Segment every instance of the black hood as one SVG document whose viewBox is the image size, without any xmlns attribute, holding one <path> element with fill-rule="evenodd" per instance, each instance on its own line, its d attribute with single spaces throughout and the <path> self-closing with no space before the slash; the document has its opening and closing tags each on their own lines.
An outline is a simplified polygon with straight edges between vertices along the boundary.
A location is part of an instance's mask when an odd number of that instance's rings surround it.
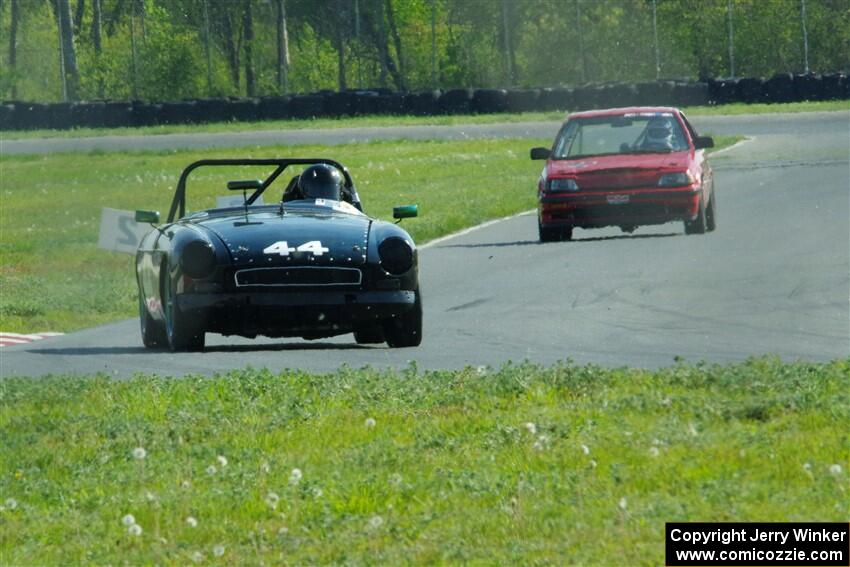
<svg viewBox="0 0 850 567">
<path fill-rule="evenodd" d="M 187 219 L 208 230 L 221 239 L 230 252 L 234 266 L 266 267 L 307 265 L 314 266 L 360 266 L 366 263 L 367 249 L 371 219 L 361 213 L 351 214 L 311 207 L 289 209 L 283 215 L 267 210 L 249 213 L 247 221 L 244 214 L 211 215 L 195 219 Z M 293 250 L 309 242 L 317 242 L 328 251 L 318 251 L 319 245 L 315 244 L 308 248 L 313 251 L 300 251 Z M 263 252 L 276 244 L 277 251 Z M 289 253 L 282 255 L 278 251 L 287 249 Z M 281 243 L 286 241 L 286 249 Z"/>
</svg>

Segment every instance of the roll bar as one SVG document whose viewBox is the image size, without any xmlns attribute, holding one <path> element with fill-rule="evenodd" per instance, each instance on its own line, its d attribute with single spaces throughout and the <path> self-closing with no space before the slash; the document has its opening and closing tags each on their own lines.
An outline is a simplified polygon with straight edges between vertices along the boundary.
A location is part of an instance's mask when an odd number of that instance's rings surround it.
<svg viewBox="0 0 850 567">
<path fill-rule="evenodd" d="M 347 169 L 337 161 L 325 158 L 262 158 L 256 159 L 247 158 L 243 159 L 207 159 L 196 161 L 185 168 L 181 174 L 169 212 L 167 220 L 168 223 L 174 222 L 175 218 L 182 218 L 185 214 L 185 208 L 186 182 L 190 174 L 199 167 L 212 166 L 278 166 L 263 182 L 261 186 L 245 201 L 247 205 L 254 203 L 259 197 L 284 171 L 289 165 L 303 165 L 326 164 L 337 168 L 343 175 L 346 188 L 352 189 L 352 198 L 359 202 L 351 177 Z"/>
</svg>

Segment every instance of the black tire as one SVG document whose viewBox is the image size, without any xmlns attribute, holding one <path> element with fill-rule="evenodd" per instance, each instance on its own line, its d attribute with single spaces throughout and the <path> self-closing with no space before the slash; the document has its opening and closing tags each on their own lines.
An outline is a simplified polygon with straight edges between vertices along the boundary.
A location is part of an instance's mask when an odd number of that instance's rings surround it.
<svg viewBox="0 0 850 567">
<path fill-rule="evenodd" d="M 192 318 L 180 310 L 175 297 L 172 293 L 170 284 L 166 282 L 163 286 L 163 304 L 165 311 L 165 332 L 170 350 L 174 352 L 203 350 L 205 343 L 205 334 L 202 322 Z"/>
<path fill-rule="evenodd" d="M 402 348 L 420 346 L 422 339 L 422 307 L 420 291 L 416 289 L 414 306 L 408 311 L 384 322 L 383 328 L 384 336 L 389 347 L 394 348 Z"/>
<path fill-rule="evenodd" d="M 385 339 L 383 329 L 378 325 L 370 325 L 368 326 L 364 326 L 359 328 L 354 331 L 354 338 L 357 344 L 379 344 L 385 342 Z"/>
<path fill-rule="evenodd" d="M 561 228 L 557 227 L 544 227 L 538 220 L 538 226 L 539 240 L 542 242 L 552 242 L 556 241 L 561 240 L 563 232 Z M 571 236 L 571 228 L 570 230 L 570 238 Z"/>
<path fill-rule="evenodd" d="M 709 232 L 713 232 L 716 228 L 716 196 L 712 190 L 708 207 L 706 211 L 706 230 Z"/>
<path fill-rule="evenodd" d="M 155 348 L 164 347 L 168 342 L 164 327 L 161 323 L 154 320 L 150 315 L 144 305 L 142 298 L 140 293 L 139 300 L 139 308 L 140 326 L 143 344 L 147 348 Z"/>
<path fill-rule="evenodd" d="M 707 218 L 705 201 L 700 197 L 697 216 L 693 221 L 684 221 L 685 233 L 690 235 L 695 234 L 703 234 L 706 232 Z"/>
<path fill-rule="evenodd" d="M 573 227 L 563 227 L 560 231 L 560 239 L 564 241 L 571 241 L 573 237 Z"/>
</svg>

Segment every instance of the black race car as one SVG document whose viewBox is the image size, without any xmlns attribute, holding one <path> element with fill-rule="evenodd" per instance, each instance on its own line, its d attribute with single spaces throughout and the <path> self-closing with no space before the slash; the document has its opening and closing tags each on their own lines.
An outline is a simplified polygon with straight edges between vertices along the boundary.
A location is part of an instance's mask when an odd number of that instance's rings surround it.
<svg viewBox="0 0 850 567">
<path fill-rule="evenodd" d="M 413 239 L 397 225 L 365 216 L 349 172 L 338 162 L 328 159 L 218 159 L 195 161 L 182 172 L 166 223 L 157 227 L 159 212 L 136 211 L 136 220 L 156 225 L 142 240 L 136 256 L 141 332 L 144 345 L 150 348 L 166 346 L 175 351 L 203 349 L 206 332 L 246 336 L 321 338 L 353 332 L 357 343 L 386 343 L 391 347 L 419 346 L 422 338 L 422 307 L 419 287 L 417 252 Z M 243 206 L 204 210 L 186 215 L 186 188 L 188 175 L 201 166 L 261 166 L 272 173 L 263 180 L 229 181 L 228 189 L 242 192 Z M 302 172 L 294 176 L 272 205 L 255 205 L 261 195 L 272 195 L 271 186 L 291 165 Z M 393 208 L 395 219 L 417 216 L 416 205 Z"/>
</svg>

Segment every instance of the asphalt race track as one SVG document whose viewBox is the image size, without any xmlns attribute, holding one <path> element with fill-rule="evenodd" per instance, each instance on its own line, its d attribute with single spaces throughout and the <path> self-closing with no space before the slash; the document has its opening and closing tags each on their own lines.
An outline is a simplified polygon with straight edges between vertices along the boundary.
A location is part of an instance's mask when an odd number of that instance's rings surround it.
<svg viewBox="0 0 850 567">
<path fill-rule="evenodd" d="M 289 367 L 319 371 L 333 371 L 342 364 L 405 367 L 414 359 L 419 368 L 452 368 L 474 365 L 498 366 L 509 360 L 548 363 L 569 358 L 604 365 L 667 366 L 679 355 L 689 361 L 728 362 L 773 352 L 785 359 L 825 360 L 850 356 L 850 112 L 787 115 L 696 118 L 697 129 L 746 135 L 754 138 L 713 158 L 718 206 L 718 231 L 704 236 L 685 236 L 681 224 L 639 228 L 632 236 L 615 229 L 576 232 L 574 242 L 539 244 L 534 214 L 522 215 L 436 242 L 420 251 L 426 338 L 420 348 L 395 350 L 355 345 L 351 336 L 315 342 L 208 336 L 206 352 L 174 354 L 142 348 L 137 318 L 0 350 L 0 376 L 38 376 L 50 373 L 105 374 L 124 378 L 140 371 L 163 375 L 210 374 L 248 365 L 278 370 Z M 553 135 L 557 124 L 530 125 L 486 126 L 494 136 Z M 443 127 L 453 136 L 469 135 L 469 127 Z"/>
</svg>

